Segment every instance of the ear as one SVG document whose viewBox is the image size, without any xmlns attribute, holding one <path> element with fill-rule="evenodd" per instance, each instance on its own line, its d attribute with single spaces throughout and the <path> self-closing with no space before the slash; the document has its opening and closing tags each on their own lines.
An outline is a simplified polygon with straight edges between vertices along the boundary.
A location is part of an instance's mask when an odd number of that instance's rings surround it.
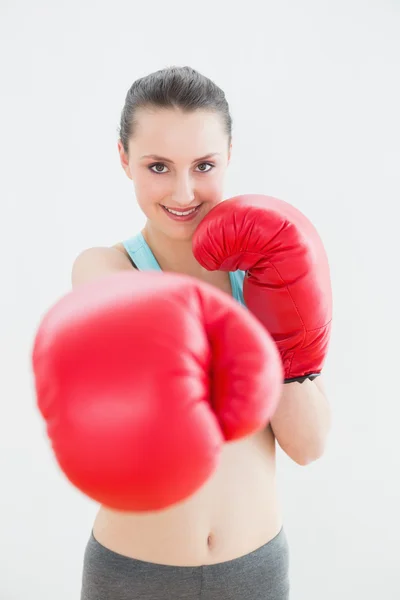
<svg viewBox="0 0 400 600">
<path fill-rule="evenodd" d="M 118 143 L 118 153 L 119 151 L 121 165 L 129 179 L 133 180 L 132 179 L 132 176 L 130 170 L 128 157 L 123 147 L 121 140 L 119 140 Z"/>
<path fill-rule="evenodd" d="M 232 141 L 229 147 L 228 156 L 228 164 L 230 163 L 232 152 Z"/>
</svg>

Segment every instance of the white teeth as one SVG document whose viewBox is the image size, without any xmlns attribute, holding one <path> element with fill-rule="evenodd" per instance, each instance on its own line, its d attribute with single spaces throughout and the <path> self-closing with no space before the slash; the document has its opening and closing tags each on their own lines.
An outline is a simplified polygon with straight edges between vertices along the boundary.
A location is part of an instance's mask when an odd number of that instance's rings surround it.
<svg viewBox="0 0 400 600">
<path fill-rule="evenodd" d="M 186 216 L 191 214 L 198 208 L 196 207 L 188 211 L 182 212 L 175 211 L 164 206 L 165 209 L 169 212 L 175 215 L 180 216 Z"/>
</svg>

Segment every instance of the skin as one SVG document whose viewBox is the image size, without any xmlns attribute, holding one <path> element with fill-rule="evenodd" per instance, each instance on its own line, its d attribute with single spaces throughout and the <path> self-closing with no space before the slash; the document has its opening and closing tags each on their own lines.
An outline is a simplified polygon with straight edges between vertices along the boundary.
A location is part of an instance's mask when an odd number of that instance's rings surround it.
<svg viewBox="0 0 400 600">
<path fill-rule="evenodd" d="M 101 507 L 95 520 L 93 532 L 97 540 L 107 548 L 132 558 L 169 565 L 187 566 L 216 563 L 233 559 L 255 550 L 277 535 L 282 525 L 282 517 L 277 496 L 275 443 L 277 438 L 284 450 L 299 464 L 307 464 L 321 456 L 329 426 L 329 410 L 320 381 L 284 385 L 281 402 L 274 421 L 264 430 L 243 440 L 225 445 L 218 468 L 209 481 L 190 498 L 165 510 L 143 514 L 123 513 Z M 201 219 L 219 202 L 224 199 L 224 184 L 232 152 L 219 114 L 201 111 L 185 113 L 178 109 L 142 110 L 137 115 L 138 124 L 134 137 L 129 141 L 129 154 L 118 144 L 121 166 L 133 184 L 137 201 L 146 218 L 143 234 L 163 270 L 184 273 L 208 282 L 231 295 L 229 274 L 221 272 L 209 273 L 198 264 L 191 251 L 192 235 Z M 190 208 L 202 204 L 201 210 L 194 221 L 186 223 L 175 222 L 166 215 L 162 205 L 174 208 Z M 121 256 L 120 268 L 130 268 L 123 245 L 118 242 L 112 249 Z M 165 157 L 169 161 L 142 157 L 150 154 Z M 210 154 L 215 155 L 206 159 L 200 158 Z"/>
</svg>

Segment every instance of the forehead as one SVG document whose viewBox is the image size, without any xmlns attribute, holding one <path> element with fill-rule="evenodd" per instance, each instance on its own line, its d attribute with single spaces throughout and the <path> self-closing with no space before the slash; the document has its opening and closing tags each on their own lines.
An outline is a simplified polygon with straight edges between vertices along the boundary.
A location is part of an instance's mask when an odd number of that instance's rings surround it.
<svg viewBox="0 0 400 600">
<path fill-rule="evenodd" d="M 200 156 L 213 152 L 222 151 L 226 145 L 226 134 L 224 130 L 222 118 L 218 113 L 201 110 L 186 113 L 179 109 L 140 109 L 136 114 L 136 125 L 134 137 L 131 141 L 132 151 L 144 154 L 151 153 L 166 156 L 186 156 L 194 154 Z"/>
</svg>

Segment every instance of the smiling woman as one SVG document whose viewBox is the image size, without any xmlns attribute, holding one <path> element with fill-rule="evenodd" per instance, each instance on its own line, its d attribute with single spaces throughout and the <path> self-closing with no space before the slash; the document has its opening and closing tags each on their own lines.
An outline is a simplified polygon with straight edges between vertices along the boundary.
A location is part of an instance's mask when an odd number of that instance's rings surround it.
<svg viewBox="0 0 400 600">
<path fill-rule="evenodd" d="M 216 85 L 192 69 L 171 69 L 164 72 L 158 72 L 134 83 L 128 93 L 121 119 L 120 138 L 118 145 L 122 167 L 133 182 L 137 202 L 147 218 L 143 234 L 157 256 L 162 257 L 162 268 L 166 270 L 173 267 L 169 240 L 181 241 L 186 251 L 186 265 L 181 264 L 181 268 L 189 269 L 194 274 L 201 274 L 200 268 L 190 255 L 190 240 L 198 223 L 223 197 L 224 181 L 231 154 L 231 133 L 232 121 L 224 94 Z M 170 214 L 166 209 L 181 213 L 185 213 L 195 208 L 195 212 L 182 216 Z M 182 227 L 176 227 L 177 222 L 182 223 Z M 153 233 L 157 230 L 163 237 Z"/>
<path fill-rule="evenodd" d="M 220 396 L 226 384 L 220 380 L 224 365 L 243 348 L 247 330 L 239 331 L 240 318 L 226 317 L 229 303 L 233 301 L 243 319 L 254 313 L 245 302 L 246 272 L 232 263 L 232 270 L 205 266 L 229 249 L 228 239 L 233 237 L 245 265 L 250 257 L 241 253 L 245 245 L 259 241 L 263 249 L 248 253 L 253 259 L 268 247 L 268 240 L 280 235 L 280 242 L 272 245 L 286 251 L 283 263 L 291 274 L 290 260 L 304 234 L 298 234 L 296 221 L 291 228 L 282 226 L 280 211 L 287 210 L 270 199 L 239 198 L 238 202 L 224 199 L 224 184 L 232 149 L 232 121 L 223 91 L 212 81 L 189 67 L 172 67 L 136 80 L 129 90 L 122 113 L 118 149 L 122 169 L 133 184 L 137 202 L 147 218 L 143 230 L 109 248 L 87 250 L 74 262 L 73 273 L 74 287 L 105 274 L 127 272 L 132 292 L 144 294 L 136 308 L 128 308 L 126 326 L 111 328 L 111 363 L 128 361 L 128 374 L 134 373 L 133 386 L 140 381 L 141 414 L 149 414 L 152 405 L 163 407 L 151 416 L 151 432 L 156 423 L 158 434 L 150 437 L 142 427 L 127 427 L 125 416 L 105 459 L 115 468 L 115 476 L 133 461 L 129 452 L 122 462 L 113 459 L 122 439 L 154 450 L 143 452 L 141 476 L 146 483 L 155 478 L 151 459 L 153 451 L 159 465 L 188 435 L 187 453 L 180 451 L 171 475 L 169 492 L 174 493 L 173 478 L 183 473 L 182 469 L 192 461 L 191 475 L 196 469 L 192 442 L 199 430 L 194 427 L 190 436 L 182 418 L 179 430 L 174 429 L 173 413 L 167 410 L 170 402 L 187 402 L 199 387 L 193 371 L 194 348 L 205 348 L 205 355 L 194 362 L 207 365 L 200 381 L 208 381 L 204 402 L 213 412 L 206 437 L 210 436 L 215 423 L 222 424 L 218 412 L 226 405 Z M 276 486 L 275 437 L 295 462 L 307 464 L 321 455 L 328 426 L 327 403 L 313 381 L 297 383 L 320 370 L 320 362 L 310 358 L 317 353 L 314 340 L 309 341 L 309 354 L 302 355 L 302 370 L 288 373 L 285 393 L 281 393 L 280 355 L 278 363 L 262 360 L 262 368 L 274 363 L 271 372 L 255 372 L 250 364 L 262 354 L 252 345 L 247 346 L 237 367 L 230 368 L 227 383 L 238 380 L 237 389 L 246 396 L 242 411 L 235 407 L 234 424 L 249 412 L 252 382 L 261 381 L 263 411 L 274 401 L 268 390 L 275 380 L 280 401 L 276 420 L 263 418 L 245 436 L 224 442 L 214 471 L 198 489 L 180 501 L 138 511 L 134 506 L 101 504 L 86 550 L 83 575 L 82 600 L 127 600 L 133 598 L 204 600 L 287 600 L 289 592 L 289 555 Z M 178 296 L 165 288 L 165 294 L 147 286 L 138 271 L 160 271 L 190 276 L 191 285 L 201 285 L 201 310 L 185 287 Z M 197 314 L 208 326 L 217 316 L 228 326 L 212 339 L 209 330 L 197 338 L 192 329 Z M 282 322 L 287 353 L 291 356 L 291 319 Z M 138 313 L 158 301 L 159 310 L 147 320 Z M 107 424 L 119 423 L 114 400 L 110 403 Z M 278 310 L 271 297 L 268 313 L 273 328 Z M 248 326 L 264 337 L 267 330 L 257 320 Z M 210 311 L 209 295 L 212 289 L 222 295 Z M 128 331 L 128 322 L 133 332 L 122 344 L 114 335 Z M 208 242 L 197 243 L 198 255 L 194 255 L 195 240 L 200 230 Z M 269 299 L 276 286 L 264 284 L 264 297 Z M 173 307 L 174 318 L 163 317 L 161 308 Z M 267 278 L 270 270 L 255 268 L 252 274 Z M 136 354 L 143 361 L 141 371 L 134 371 Z M 317 279 L 312 266 L 306 266 L 311 282 Z M 255 232 L 244 239 L 240 237 L 240 222 L 244 231 Z M 132 386 L 122 392 L 128 396 L 127 407 L 132 400 Z M 125 300 L 110 312 L 112 322 Z M 322 292 L 316 286 L 314 308 Z M 286 314 L 291 314 L 290 298 L 286 298 Z M 308 305 L 303 293 L 298 305 Z M 210 452 L 203 452 L 202 459 L 208 460 Z M 314 325 L 320 313 L 314 309 Z M 299 255 L 310 256 L 305 247 Z M 292 408 L 301 404 L 301 414 Z M 109 295 L 118 298 L 117 288 Z M 167 394 L 168 383 L 175 392 Z M 286 230 L 293 236 L 286 242 Z M 225 426 L 220 430 L 227 441 Z"/>
</svg>

